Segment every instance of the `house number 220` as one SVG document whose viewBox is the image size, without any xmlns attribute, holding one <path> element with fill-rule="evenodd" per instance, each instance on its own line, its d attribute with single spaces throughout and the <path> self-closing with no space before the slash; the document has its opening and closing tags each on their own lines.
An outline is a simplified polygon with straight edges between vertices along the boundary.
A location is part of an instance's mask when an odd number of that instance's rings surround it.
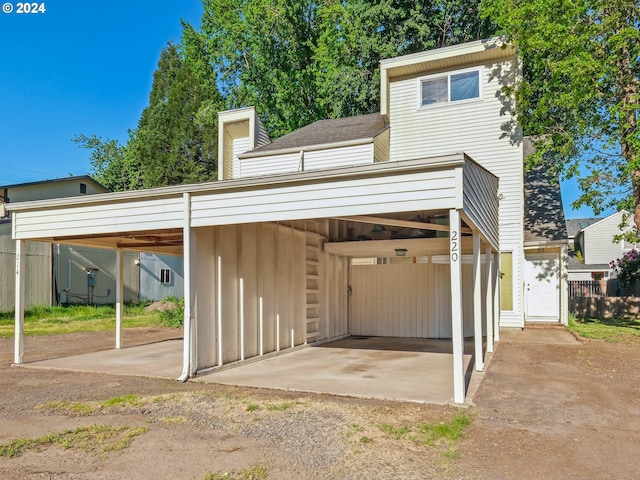
<svg viewBox="0 0 640 480">
<path fill-rule="evenodd" d="M 458 232 L 456 231 L 451 231 L 450 239 L 451 243 L 450 245 L 451 257 L 451 261 L 453 262 L 457 262 L 459 258 L 459 247 Z"/>
</svg>

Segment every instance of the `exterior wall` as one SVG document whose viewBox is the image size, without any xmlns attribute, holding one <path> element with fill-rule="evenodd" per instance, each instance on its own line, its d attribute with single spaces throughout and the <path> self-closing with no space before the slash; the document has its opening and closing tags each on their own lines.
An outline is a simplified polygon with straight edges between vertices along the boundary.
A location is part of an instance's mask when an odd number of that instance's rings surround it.
<svg viewBox="0 0 640 480">
<path fill-rule="evenodd" d="M 500 90 L 504 85 L 513 84 L 516 78 L 516 64 L 515 57 L 506 62 L 483 64 L 481 98 L 477 100 L 423 107 L 419 107 L 419 80 L 427 73 L 391 80 L 389 87 L 390 155 L 392 161 L 419 158 L 424 156 L 449 154 L 453 152 L 463 152 L 499 178 L 500 190 L 500 248 L 514 253 L 514 311 L 502 311 L 500 324 L 518 326 L 523 324 L 523 302 L 522 279 L 523 257 L 523 169 L 522 140 L 520 132 L 516 131 L 511 135 L 505 135 L 505 129 L 510 130 L 510 116 L 501 114 L 511 106 L 501 95 Z M 460 69 L 476 65 L 460 65 Z"/>
<path fill-rule="evenodd" d="M 64 245 L 54 245 L 54 275 L 58 296 L 60 303 L 74 303 L 111 304 L 115 303 L 116 285 L 115 271 L 116 265 L 116 254 L 115 250 L 98 249 L 83 247 L 75 247 Z M 138 295 L 140 276 L 139 267 L 136 263 L 139 254 L 132 252 L 124 252 L 124 302 L 138 302 Z M 97 268 L 95 275 L 95 284 L 91 290 L 88 284 L 86 268 Z"/>
<path fill-rule="evenodd" d="M 623 220 L 624 212 L 619 212 L 597 222 L 583 230 L 580 235 L 580 246 L 582 250 L 585 264 L 608 264 L 609 262 L 618 258 L 624 253 L 634 248 L 634 245 L 626 244 L 624 242 L 614 243 L 613 239 L 614 235 L 622 233 L 619 227 Z M 631 220 L 628 220 L 628 224 L 631 224 Z"/>
<path fill-rule="evenodd" d="M 241 168 L 242 164 L 239 162 L 238 157 L 239 154 L 246 152 L 250 149 L 250 137 L 234 138 L 231 143 L 231 149 L 232 153 L 231 158 L 231 162 L 233 173 L 232 172 L 233 178 L 240 178 L 243 176 Z"/>
<path fill-rule="evenodd" d="M 260 344 L 264 354 L 305 344 L 306 324 L 305 313 L 306 299 L 304 270 L 306 245 L 304 232 L 276 224 L 253 223 L 240 225 L 192 228 L 195 245 L 194 280 L 191 287 L 194 288 L 197 356 L 197 371 L 220 365 L 220 354 L 222 365 L 260 355 Z M 323 269 L 327 276 L 326 285 L 336 285 L 335 289 L 322 292 L 324 300 L 321 312 L 321 330 L 332 336 L 346 333 L 346 271 L 344 259 L 325 258 Z"/>
<path fill-rule="evenodd" d="M 239 160 L 241 165 L 240 168 L 243 177 L 270 175 L 294 172 L 299 171 L 300 161 L 300 155 L 298 151 L 294 153 L 261 157 L 247 158 Z"/>
<path fill-rule="evenodd" d="M 86 184 L 86 195 L 108 192 L 106 189 L 97 187 L 94 182 L 81 179 L 73 179 L 66 181 L 57 181 L 37 183 L 19 186 L 8 189 L 8 196 L 11 202 L 16 202 L 38 200 L 85 195 L 80 192 L 80 184 Z"/>
<path fill-rule="evenodd" d="M 307 151 L 304 154 L 304 170 L 328 169 L 330 168 L 352 166 L 373 163 L 373 143 L 368 144 L 319 150 Z"/>
<path fill-rule="evenodd" d="M 572 271 L 568 272 L 568 280 L 571 281 L 591 281 L 592 279 L 592 272 L 590 271 L 586 271 L 580 270 L 582 271 Z"/>
<path fill-rule="evenodd" d="M 25 300 L 25 306 L 28 308 L 35 305 L 51 305 L 52 295 L 51 273 L 52 263 L 51 244 L 36 242 L 25 242 L 25 273 L 26 277 Z M 11 222 L 0 223 L 0 271 L 2 278 L 0 285 L 0 311 L 9 311 L 14 309 L 15 303 L 15 242 L 11 237 Z"/>
<path fill-rule="evenodd" d="M 131 200 L 123 202 L 95 203 L 86 203 L 80 210 L 72 205 L 56 209 L 54 213 L 47 209 L 22 212 L 14 218 L 17 239 L 35 232 L 46 232 L 51 236 L 73 236 L 80 230 L 85 234 L 97 234 L 116 231 L 134 231 L 175 228 L 182 228 L 184 222 L 183 203 L 183 198 L 181 194 L 172 198 L 152 199 L 146 198 L 142 201 Z M 64 216 L 65 222 L 58 221 L 59 216 Z"/>
<path fill-rule="evenodd" d="M 422 263 L 370 265 L 351 265 L 352 278 L 351 283 L 353 290 L 351 305 L 351 335 L 432 338 L 451 338 L 451 295 L 449 279 L 450 269 L 447 255 L 422 259 Z M 463 332 L 466 337 L 473 337 L 473 272 L 472 257 L 465 255 L 463 259 L 462 272 L 463 304 Z M 482 316 L 486 313 L 484 305 L 486 287 L 483 283 L 482 302 Z M 480 275 L 485 276 L 483 263 Z M 483 319 L 483 330 L 487 324 Z"/>
<path fill-rule="evenodd" d="M 182 258 L 177 256 L 151 254 L 147 253 L 140 253 L 140 262 L 139 266 L 140 272 L 140 299 L 154 301 L 161 300 L 169 296 L 173 296 L 178 298 L 182 298 L 184 294 L 184 263 Z M 161 283 L 160 269 L 168 269 L 170 272 L 170 283 Z"/>
<path fill-rule="evenodd" d="M 389 152 L 390 130 L 386 129 L 384 132 L 377 136 L 374 140 L 374 162 L 383 162 L 389 160 Z"/>
</svg>

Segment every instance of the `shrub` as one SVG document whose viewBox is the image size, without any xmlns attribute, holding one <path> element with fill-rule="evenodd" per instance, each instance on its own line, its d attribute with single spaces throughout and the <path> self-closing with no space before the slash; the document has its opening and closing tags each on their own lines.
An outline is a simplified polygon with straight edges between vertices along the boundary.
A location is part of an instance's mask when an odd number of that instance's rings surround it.
<svg viewBox="0 0 640 480">
<path fill-rule="evenodd" d="M 179 299 L 175 297 L 167 297 L 162 301 L 172 305 L 172 308 L 167 308 L 160 311 L 159 316 L 160 323 L 165 326 L 173 328 L 182 328 L 184 323 L 184 299 Z"/>
<path fill-rule="evenodd" d="M 624 254 L 622 257 L 610 262 L 610 266 L 617 274 L 618 281 L 621 287 L 627 288 L 635 281 L 640 279 L 640 253 L 636 249 L 632 249 Z"/>
</svg>

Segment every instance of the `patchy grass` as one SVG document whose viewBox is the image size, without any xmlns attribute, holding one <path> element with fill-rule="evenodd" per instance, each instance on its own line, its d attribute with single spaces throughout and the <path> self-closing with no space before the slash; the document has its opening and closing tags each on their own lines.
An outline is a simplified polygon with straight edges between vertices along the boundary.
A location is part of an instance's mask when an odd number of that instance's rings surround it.
<svg viewBox="0 0 640 480">
<path fill-rule="evenodd" d="M 25 311 L 25 335 L 33 336 L 40 335 L 51 335 L 90 331 L 100 331 L 113 330 L 115 326 L 115 307 L 111 305 L 65 305 L 51 307 L 35 306 Z M 155 311 L 151 312 L 145 312 L 143 304 L 137 305 L 131 304 L 124 307 L 123 328 L 160 326 L 159 313 Z M 13 311 L 0 312 L 0 339 L 14 336 L 14 324 L 15 320 Z"/>
<path fill-rule="evenodd" d="M 618 342 L 624 342 L 640 338 L 640 320 L 618 317 L 608 318 L 602 319 L 577 317 L 570 315 L 567 329 L 584 338 L 597 339 L 613 343 Z"/>
<path fill-rule="evenodd" d="M 457 458 L 456 442 L 462 438 L 465 430 L 471 423 L 473 419 L 473 415 L 463 411 L 457 411 L 452 417 L 450 421 L 444 421 L 438 422 L 396 426 L 389 424 L 381 424 L 380 429 L 388 435 L 397 440 L 405 439 L 413 442 L 419 445 L 436 446 L 442 449 L 441 453 L 445 458 L 452 459 Z"/>
<path fill-rule="evenodd" d="M 256 403 L 249 403 L 246 407 L 246 411 L 251 412 L 253 412 L 259 410 L 260 406 Z"/>
<path fill-rule="evenodd" d="M 144 397 L 134 394 L 130 394 L 120 397 L 116 397 L 100 402 L 73 403 L 65 401 L 53 401 L 37 405 L 35 409 L 47 409 L 62 413 L 77 415 L 81 416 L 94 414 L 102 411 L 106 409 L 117 408 L 123 408 L 131 406 L 137 407 L 169 401 L 174 399 L 176 395 L 164 395 Z"/>
<path fill-rule="evenodd" d="M 266 480 L 268 477 L 268 469 L 264 466 L 259 465 L 249 467 L 241 471 L 236 471 L 220 473 L 210 473 L 205 476 L 203 480 Z"/>
<path fill-rule="evenodd" d="M 105 452 L 122 450 L 128 446 L 133 438 L 147 431 L 148 427 L 111 426 L 104 425 L 93 425 L 72 430 L 66 430 L 60 433 L 45 435 L 36 439 L 21 438 L 12 440 L 6 444 L 0 445 L 0 457 L 17 457 L 30 450 L 38 451 L 43 448 L 50 446 L 56 446 L 66 449 L 72 449 L 89 453 L 100 451 Z"/>
</svg>

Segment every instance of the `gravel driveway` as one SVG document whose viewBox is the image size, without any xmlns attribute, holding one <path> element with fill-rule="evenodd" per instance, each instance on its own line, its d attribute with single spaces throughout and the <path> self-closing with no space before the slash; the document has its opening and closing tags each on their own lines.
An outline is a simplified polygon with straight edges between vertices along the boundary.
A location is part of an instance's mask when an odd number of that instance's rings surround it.
<svg viewBox="0 0 640 480">
<path fill-rule="evenodd" d="M 0 445 L 18 438 L 35 438 L 94 425 L 144 427 L 146 432 L 134 437 L 128 447 L 114 451 L 46 446 L 15 457 L 0 456 L 0 478 L 15 479 L 145 479 L 150 478 L 203 479 L 207 473 L 236 472 L 236 479 L 257 465 L 267 470 L 269 479 L 361 479 L 640 478 L 637 459 L 640 452 L 640 405 L 638 400 L 640 341 L 625 345 L 586 340 L 572 345 L 511 341 L 504 337 L 474 399 L 475 406 L 463 411 L 474 418 L 463 439 L 456 443 L 444 441 L 427 444 L 417 441 L 417 430 L 426 424 L 448 423 L 459 412 L 456 408 L 311 395 L 145 378 L 29 369 L 10 366 L 14 342 L 0 338 Z M 35 359 L 112 347 L 112 332 L 27 338 L 27 351 Z M 177 332 L 162 329 L 126 330 L 125 345 L 175 336 Z"/>
</svg>

